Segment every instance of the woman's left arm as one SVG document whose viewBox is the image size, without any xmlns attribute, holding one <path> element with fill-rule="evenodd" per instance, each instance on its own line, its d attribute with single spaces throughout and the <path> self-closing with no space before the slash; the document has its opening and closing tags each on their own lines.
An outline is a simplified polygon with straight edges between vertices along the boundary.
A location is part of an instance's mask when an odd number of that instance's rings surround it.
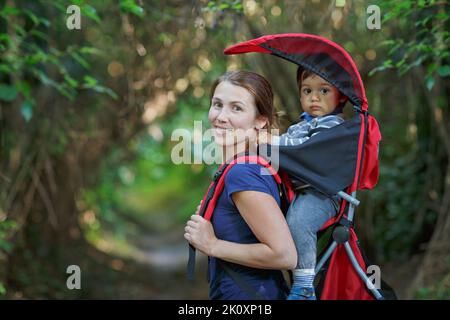
<svg viewBox="0 0 450 320">
<path fill-rule="evenodd" d="M 270 195 L 262 192 L 254 191 L 240 191 L 232 194 L 233 200 L 241 215 L 260 242 L 252 244 L 243 244 L 217 239 L 212 226 L 210 222 L 197 215 L 193 215 L 187 223 L 185 237 L 188 241 L 198 249 L 208 255 L 216 257 L 224 260 L 256 268 L 269 269 L 292 269 L 296 266 L 297 256 L 295 246 L 285 219 L 275 199 Z"/>
</svg>

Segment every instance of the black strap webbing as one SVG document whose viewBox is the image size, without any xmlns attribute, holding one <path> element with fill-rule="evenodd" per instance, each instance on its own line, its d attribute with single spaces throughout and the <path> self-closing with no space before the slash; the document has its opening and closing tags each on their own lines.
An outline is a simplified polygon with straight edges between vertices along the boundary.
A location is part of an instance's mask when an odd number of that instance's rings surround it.
<svg viewBox="0 0 450 320">
<path fill-rule="evenodd" d="M 194 247 L 190 244 L 189 245 L 189 255 L 187 267 L 187 276 L 188 280 L 192 281 L 194 280 L 195 264 L 196 252 Z"/>
</svg>

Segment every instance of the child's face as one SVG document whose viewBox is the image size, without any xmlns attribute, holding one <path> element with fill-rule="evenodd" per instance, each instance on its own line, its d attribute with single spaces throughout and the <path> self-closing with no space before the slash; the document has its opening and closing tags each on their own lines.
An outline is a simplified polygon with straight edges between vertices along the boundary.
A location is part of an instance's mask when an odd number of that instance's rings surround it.
<svg viewBox="0 0 450 320">
<path fill-rule="evenodd" d="M 319 76 L 315 75 L 311 75 L 302 81 L 300 91 L 301 95 L 300 96 L 301 104 L 304 111 L 314 117 L 327 115 L 335 110 L 340 101 L 340 92 L 335 87 Z"/>
</svg>

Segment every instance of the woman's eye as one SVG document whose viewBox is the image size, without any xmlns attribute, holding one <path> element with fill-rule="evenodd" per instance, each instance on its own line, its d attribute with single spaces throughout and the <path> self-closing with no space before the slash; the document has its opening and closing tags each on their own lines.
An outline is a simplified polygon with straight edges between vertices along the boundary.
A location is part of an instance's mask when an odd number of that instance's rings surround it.
<svg viewBox="0 0 450 320">
<path fill-rule="evenodd" d="M 213 103 L 213 107 L 217 108 L 221 108 L 222 106 L 222 104 L 218 102 L 214 102 L 216 103 Z"/>
<path fill-rule="evenodd" d="M 243 109 L 239 106 L 235 105 L 234 107 L 233 105 L 233 110 L 236 111 L 240 111 Z"/>
<path fill-rule="evenodd" d="M 320 91 L 321 94 L 325 94 L 329 92 L 330 90 L 327 88 L 321 88 Z"/>
</svg>

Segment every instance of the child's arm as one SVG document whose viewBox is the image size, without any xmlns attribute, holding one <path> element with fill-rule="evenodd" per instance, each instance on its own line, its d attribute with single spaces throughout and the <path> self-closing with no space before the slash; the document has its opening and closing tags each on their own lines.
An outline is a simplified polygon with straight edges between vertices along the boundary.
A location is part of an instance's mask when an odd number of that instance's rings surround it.
<svg viewBox="0 0 450 320">
<path fill-rule="evenodd" d="M 272 136 L 272 144 L 282 146 L 292 146 L 301 144 L 308 140 L 309 138 L 308 134 L 311 128 L 310 123 L 306 122 L 300 122 L 289 127 L 286 133 L 285 133 L 280 136 Z"/>
<path fill-rule="evenodd" d="M 282 134 L 281 136 L 275 135 L 269 131 L 265 130 L 258 131 L 258 143 L 260 144 L 283 145 L 281 146 L 291 145 L 295 145 L 300 144 L 310 138 L 308 137 L 305 138 L 308 132 L 308 130 L 301 127 L 300 124 L 296 124 L 289 127 L 286 133 Z"/>
<path fill-rule="evenodd" d="M 301 144 L 305 142 L 315 135 L 325 130 L 335 126 L 344 122 L 344 120 L 340 117 L 332 115 L 332 116 L 321 117 L 314 119 L 309 122 L 302 122 L 289 127 L 287 133 L 280 135 L 282 136 L 272 138 L 272 142 L 274 145 L 287 146 L 293 146 Z"/>
</svg>

